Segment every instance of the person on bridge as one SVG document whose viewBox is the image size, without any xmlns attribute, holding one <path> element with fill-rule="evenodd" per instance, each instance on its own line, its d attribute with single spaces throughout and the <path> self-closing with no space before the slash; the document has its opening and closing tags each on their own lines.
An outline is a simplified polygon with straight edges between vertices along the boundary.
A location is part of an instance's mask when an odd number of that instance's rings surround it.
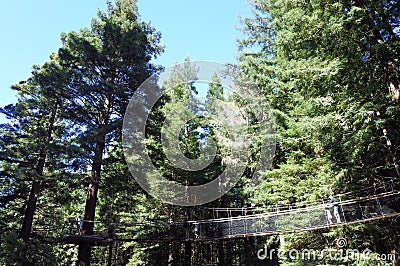
<svg viewBox="0 0 400 266">
<path fill-rule="evenodd" d="M 329 208 L 329 205 L 325 206 L 325 212 L 326 218 L 328 222 L 329 226 L 330 225 L 333 223 L 332 220 L 332 215 Z"/>
<path fill-rule="evenodd" d="M 188 216 L 185 216 L 183 223 L 183 227 L 185 231 L 185 237 L 186 239 L 189 238 L 189 231 L 190 227 L 189 218 Z"/>
<path fill-rule="evenodd" d="M 79 217 L 77 216 L 78 217 L 77 220 L 77 234 L 79 234 L 80 236 L 82 228 L 83 224 L 83 219 L 80 215 Z"/>
<path fill-rule="evenodd" d="M 76 229 L 76 234 L 80 234 L 82 223 L 82 218 L 77 215 L 76 217 L 72 217 L 68 218 L 69 230 L 69 234 L 72 234 L 72 230 L 73 231 L 75 227 Z"/>
<path fill-rule="evenodd" d="M 330 204 L 334 205 L 333 206 L 333 213 L 336 219 L 337 224 L 338 223 L 341 223 L 341 220 L 339 212 L 339 207 L 338 203 L 336 199 L 333 195 L 331 195 L 329 196 L 330 200 Z"/>
<path fill-rule="evenodd" d="M 194 223 L 194 232 L 195 238 L 199 238 L 199 225 L 196 221 L 196 223 Z"/>
<path fill-rule="evenodd" d="M 70 217 L 69 219 L 68 217 L 68 222 L 69 234 L 72 234 L 72 232 L 75 226 L 76 222 L 76 217 Z"/>
</svg>

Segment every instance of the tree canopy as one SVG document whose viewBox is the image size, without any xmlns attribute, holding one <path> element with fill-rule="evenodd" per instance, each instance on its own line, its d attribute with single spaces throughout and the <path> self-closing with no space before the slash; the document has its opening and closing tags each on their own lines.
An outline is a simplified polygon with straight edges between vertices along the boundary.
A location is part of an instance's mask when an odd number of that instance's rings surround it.
<svg viewBox="0 0 400 266">
<path fill-rule="evenodd" d="M 263 102 L 269 105 L 275 126 L 274 132 L 262 131 L 256 109 L 237 94 L 228 93 L 221 80 L 224 73 L 215 73 L 206 87 L 198 81 L 199 67 L 187 57 L 183 63 L 173 67 L 168 79 L 161 86 L 170 88 L 151 108 L 143 101 L 141 109 L 150 109 L 143 141 L 153 164 L 161 175 L 169 180 L 186 186 L 203 184 L 222 174 L 233 161 L 229 161 L 230 133 L 212 119 L 222 106 L 218 103 L 234 103 L 245 111 L 247 129 L 237 128 L 251 137 L 251 145 L 241 154 L 248 157 L 246 167 L 235 186 L 220 198 L 201 206 L 175 206 L 152 197 L 136 183 L 126 161 L 137 167 L 136 175 L 146 174 L 140 166 L 142 161 L 136 157 L 126 158 L 123 145 L 123 121 L 130 101 L 142 83 L 150 77 L 155 79 L 162 68 L 151 61 L 162 53 L 161 34 L 149 24 L 141 21 L 135 0 L 107 1 L 107 11 L 99 11 L 88 28 L 61 34 L 61 46 L 43 65 L 33 65 L 30 78 L 12 86 L 18 95 L 18 102 L 0 108 L 8 122 L 0 126 L 0 265 L 154 265 L 158 264 L 179 265 L 398 265 L 400 253 L 399 238 L 400 223 L 397 217 L 369 222 L 282 235 L 241 237 L 221 240 L 196 241 L 194 221 L 216 217 L 215 208 L 266 208 L 288 204 L 329 203 L 328 195 L 370 196 L 368 188 L 399 181 L 400 116 L 400 7 L 398 1 L 386 0 L 316 0 L 304 1 L 282 0 L 254 0 L 249 3 L 254 10 L 254 17 L 242 18 L 242 30 L 246 37 L 238 41 L 239 58 L 237 64 L 229 64 L 226 68 L 241 72 L 238 83 L 256 85 Z M 345 238 L 349 249 L 369 249 L 374 254 L 395 254 L 395 259 L 361 260 L 345 255 L 333 258 L 324 253 L 318 262 L 299 258 L 289 260 L 275 257 L 263 262 L 257 256 L 257 251 L 264 248 L 280 251 L 335 248 L 335 240 Z M 208 166 L 194 171 L 175 165 L 162 137 L 176 135 L 177 150 L 189 159 L 198 159 L 215 142 L 215 155 Z M 161 241 L 157 242 L 117 241 L 118 236 L 135 240 L 155 235 L 163 225 L 165 234 L 177 223 L 183 227 L 171 233 L 187 232 L 187 241 Z M 106 246 L 96 246 L 81 240 L 74 245 L 57 243 L 61 233 L 82 239 L 97 236 L 102 232 L 108 232 L 103 237 L 113 240 Z M 263 139 L 271 140 L 271 134 L 276 138 L 276 148 L 271 167 L 261 163 Z M 189 109 L 196 116 L 181 124 L 182 120 L 172 110 Z"/>
</svg>

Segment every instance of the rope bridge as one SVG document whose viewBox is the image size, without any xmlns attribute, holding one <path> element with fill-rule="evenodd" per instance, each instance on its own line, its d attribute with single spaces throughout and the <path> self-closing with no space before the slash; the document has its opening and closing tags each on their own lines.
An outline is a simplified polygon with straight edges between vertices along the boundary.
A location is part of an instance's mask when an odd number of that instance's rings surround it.
<svg viewBox="0 0 400 266">
<path fill-rule="evenodd" d="M 97 232 L 93 235 L 84 235 L 67 233 L 58 238 L 58 242 L 71 244 L 90 243 L 94 245 L 108 245 L 113 242 L 118 241 L 122 242 L 129 241 L 170 241 L 200 241 L 270 235 L 300 231 L 308 231 L 386 218 L 400 215 L 400 192 L 392 183 L 388 186 L 374 187 L 372 195 L 362 197 L 346 194 L 340 195 L 338 203 L 339 209 L 340 223 L 333 217 L 331 224 L 326 211 L 327 203 L 322 202 L 304 203 L 292 205 L 278 206 L 266 208 L 211 208 L 213 218 L 175 222 L 155 221 L 144 224 L 113 224 L 113 229 L 106 232 Z"/>
</svg>

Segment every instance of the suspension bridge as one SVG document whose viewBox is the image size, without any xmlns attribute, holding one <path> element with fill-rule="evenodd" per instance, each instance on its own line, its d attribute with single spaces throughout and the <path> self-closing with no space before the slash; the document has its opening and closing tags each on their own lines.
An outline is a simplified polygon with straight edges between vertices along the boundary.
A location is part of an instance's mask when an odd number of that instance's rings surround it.
<svg viewBox="0 0 400 266">
<path fill-rule="evenodd" d="M 210 208 L 208 213 L 212 213 L 211 218 L 181 221 L 154 221 L 146 223 L 134 224 L 115 223 L 105 231 L 98 231 L 91 235 L 86 235 L 75 232 L 66 232 L 66 227 L 57 239 L 58 243 L 73 244 L 89 243 L 94 246 L 106 246 L 115 242 L 144 241 L 160 242 L 165 241 L 171 242 L 194 241 L 209 241 L 222 239 L 252 237 L 303 231 L 308 231 L 370 221 L 392 217 L 400 216 L 400 194 L 399 185 L 392 182 L 379 187 L 373 187 L 349 194 L 338 195 L 338 202 L 340 222 L 334 218 L 330 221 L 327 211 L 328 202 L 321 201 L 311 202 L 304 202 L 288 205 L 279 205 L 267 207 L 223 208 Z M 361 194 L 365 196 L 357 196 Z"/>
</svg>

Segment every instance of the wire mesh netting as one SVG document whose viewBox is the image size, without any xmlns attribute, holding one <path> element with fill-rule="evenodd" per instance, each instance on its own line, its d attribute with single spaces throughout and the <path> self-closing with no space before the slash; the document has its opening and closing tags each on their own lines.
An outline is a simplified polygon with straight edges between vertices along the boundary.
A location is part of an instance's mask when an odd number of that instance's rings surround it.
<svg viewBox="0 0 400 266">
<path fill-rule="evenodd" d="M 68 227 L 64 228 L 59 239 L 60 242 L 77 244 L 92 241 L 99 245 L 106 245 L 111 242 L 120 241 L 172 241 L 207 240 L 256 235 L 264 235 L 297 231 L 312 230 L 326 227 L 366 221 L 392 216 L 400 215 L 400 192 L 393 185 L 389 188 L 373 188 L 372 193 L 363 197 L 342 197 L 349 199 L 340 201 L 335 204 L 313 203 L 301 204 L 299 208 L 295 205 L 273 206 L 266 208 L 221 208 L 209 209 L 209 219 L 168 222 L 164 221 L 153 221 L 141 224 L 113 224 L 111 228 L 96 231 L 93 236 L 79 235 L 78 229 L 74 232 L 65 232 Z"/>
</svg>

